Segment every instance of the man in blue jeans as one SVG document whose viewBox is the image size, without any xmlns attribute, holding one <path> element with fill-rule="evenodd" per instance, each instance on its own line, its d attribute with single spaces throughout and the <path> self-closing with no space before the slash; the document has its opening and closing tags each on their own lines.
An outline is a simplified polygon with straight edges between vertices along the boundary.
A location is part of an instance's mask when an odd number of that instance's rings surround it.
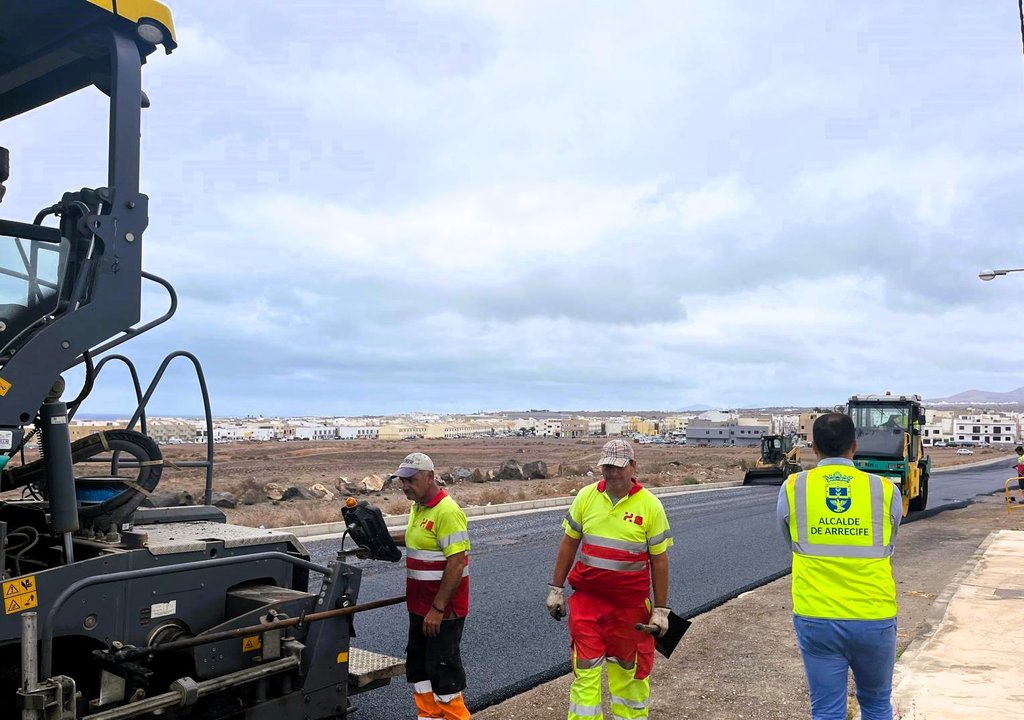
<svg viewBox="0 0 1024 720">
<path fill-rule="evenodd" d="M 896 647 L 896 589 L 890 560 L 903 509 L 900 491 L 889 479 L 857 470 L 852 460 L 856 447 L 855 428 L 849 415 L 828 412 L 813 423 L 813 449 L 820 462 L 814 469 L 789 476 L 780 491 L 777 508 L 779 522 L 793 553 L 792 590 L 794 625 L 810 689 L 812 720 L 844 720 L 848 717 L 846 693 L 849 669 L 853 671 L 862 720 L 892 720 L 891 689 Z"/>
</svg>

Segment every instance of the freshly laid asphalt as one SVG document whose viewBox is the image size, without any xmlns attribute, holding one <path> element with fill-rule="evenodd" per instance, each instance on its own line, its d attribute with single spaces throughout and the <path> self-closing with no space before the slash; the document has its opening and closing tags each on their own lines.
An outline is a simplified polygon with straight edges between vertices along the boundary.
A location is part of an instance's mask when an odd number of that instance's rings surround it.
<svg viewBox="0 0 1024 720">
<path fill-rule="evenodd" d="M 471 609 L 461 647 L 468 677 L 467 702 L 472 710 L 483 708 L 569 671 L 567 626 L 548 617 L 544 604 L 554 556 L 562 531 L 563 509 L 471 521 Z M 789 572 L 791 557 L 775 523 L 776 486 L 730 488 L 662 498 L 675 536 L 675 547 L 670 551 L 671 605 L 684 618 L 699 614 Z M 974 495 L 1001 490 L 1007 476 L 1014 474 L 1008 460 L 1003 464 L 933 474 L 927 513 L 914 513 L 907 519 L 941 523 L 940 508 L 963 503 Z M 357 635 L 354 646 L 398 656 L 404 655 L 407 616 L 403 605 L 360 614 L 355 621 Z M 401 677 L 388 686 L 353 697 L 357 718 L 364 720 L 390 720 L 414 715 L 409 687 Z M 356 562 L 364 570 L 359 600 L 363 602 L 404 593 L 404 571 L 402 563 Z M 314 562 L 333 560 L 340 541 L 332 539 L 305 543 Z M 750 632 L 756 641 L 757 627 Z"/>
</svg>

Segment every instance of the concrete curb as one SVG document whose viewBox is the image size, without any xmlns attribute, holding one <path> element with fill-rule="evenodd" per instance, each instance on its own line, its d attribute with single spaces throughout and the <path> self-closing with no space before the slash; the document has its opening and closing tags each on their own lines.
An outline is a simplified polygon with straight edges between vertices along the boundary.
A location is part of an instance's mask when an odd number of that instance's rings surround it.
<svg viewBox="0 0 1024 720">
<path fill-rule="evenodd" d="M 471 506 L 463 508 L 468 520 L 481 519 L 493 516 L 563 508 L 569 508 L 574 497 L 568 496 L 482 506 Z M 722 489 L 741 486 L 743 482 L 738 480 L 701 484 L 647 488 L 655 495 L 669 497 L 684 494 Z M 305 537 L 339 535 L 345 531 L 345 523 L 340 521 L 300 526 L 269 528 L 276 531 L 290 533 L 296 537 Z M 408 522 L 408 514 L 384 517 L 387 527 L 404 527 Z"/>
<path fill-rule="evenodd" d="M 931 472 L 932 475 L 959 470 L 968 469 L 979 468 L 1015 460 L 1017 456 L 1011 455 L 1010 456 L 997 458 L 970 463 L 934 468 Z"/>
</svg>

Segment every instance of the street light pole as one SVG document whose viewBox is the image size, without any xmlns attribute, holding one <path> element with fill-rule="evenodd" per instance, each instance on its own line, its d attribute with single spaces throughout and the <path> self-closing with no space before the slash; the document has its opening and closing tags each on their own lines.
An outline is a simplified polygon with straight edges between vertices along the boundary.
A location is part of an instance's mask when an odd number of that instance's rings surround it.
<svg viewBox="0 0 1024 720">
<path fill-rule="evenodd" d="M 985 269 L 980 272 L 978 276 L 982 281 L 991 281 L 996 277 L 1006 275 L 1010 273 L 1020 272 L 1024 272 L 1024 268 L 1017 269 Z"/>
</svg>

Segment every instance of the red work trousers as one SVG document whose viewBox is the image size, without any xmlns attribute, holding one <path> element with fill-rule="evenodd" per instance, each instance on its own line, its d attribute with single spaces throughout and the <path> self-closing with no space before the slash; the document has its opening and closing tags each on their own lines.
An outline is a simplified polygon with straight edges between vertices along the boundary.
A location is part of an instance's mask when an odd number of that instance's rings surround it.
<svg viewBox="0 0 1024 720">
<path fill-rule="evenodd" d="M 635 678 L 639 680 L 648 677 L 653 666 L 655 644 L 653 636 L 635 629 L 636 623 L 648 623 L 651 614 L 650 603 L 646 600 L 630 606 L 585 592 L 576 591 L 569 597 L 569 632 L 575 655 L 578 659 L 597 660 L 603 657 L 624 667 L 632 667 L 635 659 L 636 667 Z"/>
</svg>

